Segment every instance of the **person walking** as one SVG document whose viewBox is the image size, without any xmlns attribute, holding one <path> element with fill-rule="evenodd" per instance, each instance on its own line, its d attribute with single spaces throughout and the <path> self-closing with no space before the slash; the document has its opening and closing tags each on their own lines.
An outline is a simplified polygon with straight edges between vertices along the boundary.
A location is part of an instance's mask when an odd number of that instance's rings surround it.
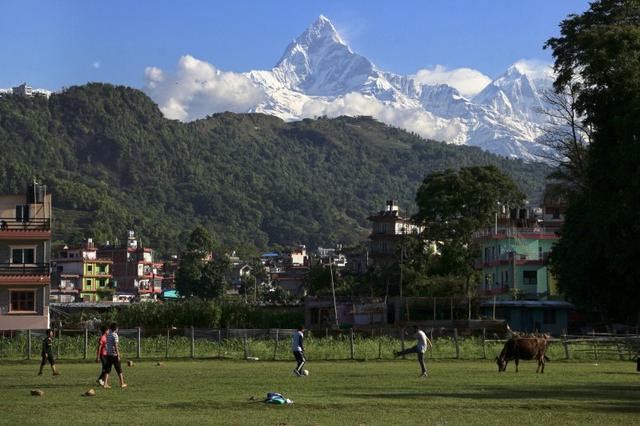
<svg viewBox="0 0 640 426">
<path fill-rule="evenodd" d="M 96 381 L 100 386 L 104 386 L 104 377 L 106 373 L 107 357 L 107 339 L 109 327 L 105 326 L 101 326 L 101 334 L 98 340 L 98 343 L 96 355 L 96 363 L 101 362 L 101 373 Z"/>
<path fill-rule="evenodd" d="M 428 348 L 432 347 L 432 343 L 423 331 L 419 329 L 419 327 L 414 325 L 413 328 L 414 332 L 414 336 L 417 341 L 416 345 L 408 349 L 401 351 L 394 351 L 394 357 L 396 357 L 413 353 L 417 354 L 418 359 L 421 369 L 421 373 L 420 377 L 428 377 L 428 372 L 425 365 L 424 358 L 424 353 Z"/>
<path fill-rule="evenodd" d="M 121 359 L 119 346 L 118 325 L 115 323 L 111 323 L 109 332 L 106 339 L 106 346 L 107 354 L 103 387 L 106 389 L 110 388 L 108 382 L 112 367 L 114 367 L 119 378 L 121 388 L 126 388 L 129 386 L 125 383 L 121 365 Z"/>
<path fill-rule="evenodd" d="M 292 350 L 297 363 L 296 367 L 293 371 L 295 375 L 300 376 L 304 376 L 304 372 L 303 368 L 306 361 L 304 357 L 304 327 L 301 325 L 293 335 L 292 340 Z"/>
<path fill-rule="evenodd" d="M 57 370 L 53 353 L 53 329 L 46 329 L 46 336 L 42 342 L 41 363 L 39 369 L 38 375 L 42 375 L 44 366 L 48 360 L 51 367 L 54 377 L 60 374 Z"/>
</svg>

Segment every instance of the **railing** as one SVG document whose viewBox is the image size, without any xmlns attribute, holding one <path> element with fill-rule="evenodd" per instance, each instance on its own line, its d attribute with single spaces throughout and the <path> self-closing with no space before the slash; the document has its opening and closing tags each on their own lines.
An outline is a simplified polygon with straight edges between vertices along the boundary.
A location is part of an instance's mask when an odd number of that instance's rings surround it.
<svg viewBox="0 0 640 426">
<path fill-rule="evenodd" d="M 51 220 L 48 218 L 31 218 L 25 221 L 17 220 L 14 218 L 0 218 L 0 232 L 4 231 L 33 230 L 51 230 Z"/>
<path fill-rule="evenodd" d="M 122 356 L 129 359 L 198 358 L 238 359 L 272 361 L 293 359 L 290 349 L 291 337 L 295 329 L 216 329 L 188 327 L 184 328 L 154 329 L 135 328 L 118 330 Z M 414 345 L 415 341 L 408 330 L 397 328 L 371 328 L 366 330 L 352 329 L 333 330 L 329 329 L 305 330 L 305 356 L 309 361 L 332 360 L 394 360 L 394 351 Z M 591 334 L 574 336 L 563 334 L 559 337 L 548 339 L 547 356 L 553 360 L 600 361 L 628 361 L 640 356 L 640 335 L 635 327 L 635 333 L 620 335 Z M 467 330 L 455 328 L 438 327 L 423 329 L 433 343 L 425 355 L 431 359 L 493 360 L 501 351 L 510 335 L 482 328 L 471 333 Z M 95 343 L 99 336 L 94 326 L 89 329 L 54 329 L 53 351 L 58 359 L 91 360 Z M 0 331 L 0 361 L 30 359 L 37 356 L 40 342 L 44 337 L 44 330 L 25 330 L 21 331 Z"/>
<path fill-rule="evenodd" d="M 46 263 L 28 264 L 0 263 L 0 276 L 3 275 L 50 275 L 50 264 Z"/>
<path fill-rule="evenodd" d="M 488 229 L 474 232 L 473 235 L 474 238 L 480 238 L 496 236 L 507 237 L 513 237 L 515 238 L 520 236 L 523 234 L 533 234 L 543 236 L 543 235 L 550 236 L 557 236 L 558 228 L 547 228 L 543 227 L 525 228 L 521 228 L 515 227 L 513 228 L 499 228 L 496 234 L 495 229 Z"/>
</svg>

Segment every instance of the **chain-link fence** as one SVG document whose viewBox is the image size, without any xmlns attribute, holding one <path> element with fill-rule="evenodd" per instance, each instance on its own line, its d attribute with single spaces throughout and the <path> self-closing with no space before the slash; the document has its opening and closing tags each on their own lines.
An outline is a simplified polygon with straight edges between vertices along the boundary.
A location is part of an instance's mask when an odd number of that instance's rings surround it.
<svg viewBox="0 0 640 426">
<path fill-rule="evenodd" d="M 128 359 L 195 358 L 287 360 L 293 359 L 291 344 L 292 329 L 203 329 L 197 328 L 173 329 L 136 329 L 119 329 L 120 347 L 123 358 Z M 364 360 L 393 359 L 393 351 L 415 345 L 413 337 L 401 328 L 339 330 L 325 329 L 305 330 L 305 355 L 308 360 Z M 547 355 L 552 360 L 568 359 L 579 360 L 631 360 L 637 358 L 640 347 L 640 334 L 617 335 L 592 333 L 587 335 L 564 335 L 560 338 L 549 339 Z M 463 332 L 455 328 L 427 328 L 425 331 L 434 343 L 426 355 L 429 359 L 493 359 L 500 353 L 506 340 L 501 336 L 487 333 L 484 329 Z M 54 333 L 54 355 L 60 360 L 92 360 L 96 357 L 99 335 L 96 330 L 70 330 L 56 329 Z M 45 334 L 44 330 L 28 330 L 8 333 L 0 331 L 0 360 L 15 360 L 39 358 Z"/>
</svg>

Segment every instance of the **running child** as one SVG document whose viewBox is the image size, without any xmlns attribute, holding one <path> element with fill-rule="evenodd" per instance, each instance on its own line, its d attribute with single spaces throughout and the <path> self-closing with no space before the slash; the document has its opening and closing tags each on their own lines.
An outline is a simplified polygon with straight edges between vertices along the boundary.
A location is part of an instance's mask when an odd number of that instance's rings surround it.
<svg viewBox="0 0 640 426">
<path fill-rule="evenodd" d="M 42 342 L 41 362 L 39 370 L 38 375 L 42 375 L 43 368 L 47 361 L 49 362 L 54 376 L 61 374 L 57 370 L 55 363 L 55 359 L 53 353 L 53 329 L 46 329 L 46 336 Z"/>
</svg>

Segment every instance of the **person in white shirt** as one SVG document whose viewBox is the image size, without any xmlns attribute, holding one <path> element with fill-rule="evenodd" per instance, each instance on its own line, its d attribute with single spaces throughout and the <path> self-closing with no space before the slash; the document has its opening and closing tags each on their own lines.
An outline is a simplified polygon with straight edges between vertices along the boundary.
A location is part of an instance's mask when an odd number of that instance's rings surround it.
<svg viewBox="0 0 640 426">
<path fill-rule="evenodd" d="M 296 367 L 293 371 L 295 375 L 300 376 L 304 375 L 303 371 L 303 367 L 306 361 L 304 357 L 304 327 L 300 326 L 294 333 L 292 337 L 292 350 L 297 363 Z"/>
<path fill-rule="evenodd" d="M 421 368 L 421 373 L 420 377 L 428 377 L 428 372 L 425 365 L 424 358 L 424 353 L 428 348 L 432 347 L 432 343 L 430 340 L 422 330 L 420 330 L 418 326 L 413 326 L 414 336 L 417 340 L 417 344 L 412 347 L 402 351 L 394 351 L 394 357 L 405 355 L 412 353 L 416 353 L 418 358 L 419 363 Z"/>
</svg>

